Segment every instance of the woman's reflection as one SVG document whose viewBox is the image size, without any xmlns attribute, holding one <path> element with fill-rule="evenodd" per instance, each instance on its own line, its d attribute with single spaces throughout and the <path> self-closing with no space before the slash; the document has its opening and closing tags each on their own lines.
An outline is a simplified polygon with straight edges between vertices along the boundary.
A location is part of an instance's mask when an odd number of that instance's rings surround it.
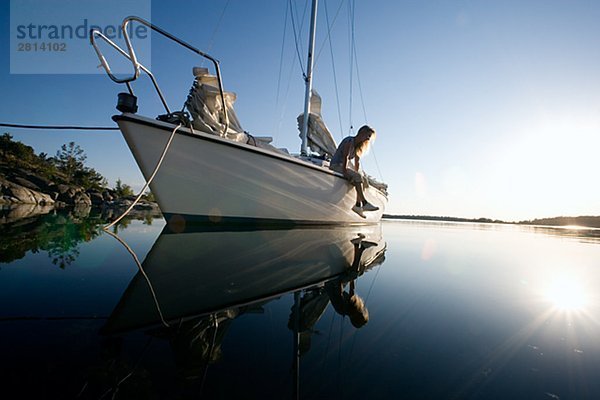
<svg viewBox="0 0 600 400">
<path fill-rule="evenodd" d="M 311 335 L 314 331 L 313 328 L 324 313 L 329 303 L 337 313 L 343 316 L 348 316 L 352 325 L 357 328 L 364 326 L 369 320 L 369 313 L 362 298 L 355 291 L 355 280 L 366 271 L 365 270 L 383 262 L 383 254 L 373 262 L 368 264 L 361 262 L 363 254 L 366 249 L 378 245 L 366 240 L 364 235 L 360 234 L 357 238 L 351 239 L 354 249 L 352 264 L 347 267 L 346 271 L 334 279 L 327 282 L 322 286 L 306 290 L 298 303 L 293 306 L 288 323 L 288 328 L 299 334 L 299 349 L 300 355 L 305 354 L 310 348 Z"/>
</svg>

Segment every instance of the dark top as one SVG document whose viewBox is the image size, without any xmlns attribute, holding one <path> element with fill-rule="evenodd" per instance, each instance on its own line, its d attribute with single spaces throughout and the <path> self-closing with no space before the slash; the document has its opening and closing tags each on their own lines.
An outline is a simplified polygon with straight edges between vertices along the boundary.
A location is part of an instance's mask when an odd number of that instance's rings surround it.
<svg viewBox="0 0 600 400">
<path fill-rule="evenodd" d="M 344 138 L 337 148 L 335 153 L 332 158 L 330 162 L 330 169 L 337 169 L 334 167 L 343 167 L 345 163 L 344 157 L 343 150 L 347 144 L 347 143 L 351 142 L 351 149 L 348 155 L 349 160 L 355 157 L 354 136 L 349 136 Z"/>
</svg>

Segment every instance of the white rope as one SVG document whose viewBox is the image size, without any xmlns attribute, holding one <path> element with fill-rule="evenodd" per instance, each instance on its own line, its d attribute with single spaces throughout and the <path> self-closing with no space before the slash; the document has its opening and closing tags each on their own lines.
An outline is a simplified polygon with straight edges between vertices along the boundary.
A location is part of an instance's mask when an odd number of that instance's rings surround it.
<svg viewBox="0 0 600 400">
<path fill-rule="evenodd" d="M 108 225 L 104 226 L 103 230 L 120 242 L 130 254 L 133 258 L 138 268 L 148 285 L 162 323 L 166 327 L 170 326 L 163 317 L 162 311 L 153 287 L 148 276 L 146 274 L 136 254 L 125 241 L 115 234 L 108 230 L 115 225 L 127 215 L 139 201 L 147 189 L 157 173 L 161 166 L 177 131 L 183 124 L 179 123 L 172 132 L 165 146 L 154 170 L 144 186 L 134 201 L 125 212 L 122 213 L 118 218 Z"/>
<path fill-rule="evenodd" d="M 154 170 L 144 186 L 132 204 L 128 207 L 126 211 L 122 213 L 119 217 L 108 225 L 102 228 L 106 231 L 115 225 L 125 217 L 137 204 L 147 189 L 154 178 L 156 174 L 160 168 L 174 137 L 176 132 L 182 125 L 182 123 L 179 123 L 172 132 L 159 159 L 159 160 Z"/>
<path fill-rule="evenodd" d="M 148 286 L 160 319 L 162 324 L 166 327 L 171 327 L 166 321 L 163 315 L 158 299 L 151 282 L 136 254 L 126 242 L 117 235 L 109 231 L 105 232 L 114 238 L 125 247 L 125 249 L 129 252 L 133 259 L 140 272 L 144 278 Z"/>
</svg>

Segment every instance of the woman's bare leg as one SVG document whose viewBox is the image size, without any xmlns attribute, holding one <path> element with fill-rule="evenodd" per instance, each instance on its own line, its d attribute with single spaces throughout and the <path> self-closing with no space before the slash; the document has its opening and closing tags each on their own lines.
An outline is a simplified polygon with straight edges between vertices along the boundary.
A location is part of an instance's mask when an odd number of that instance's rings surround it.
<svg viewBox="0 0 600 400">
<path fill-rule="evenodd" d="M 355 187 L 357 195 L 357 198 L 356 203 L 362 206 L 366 201 L 363 191 L 361 183 L 355 183 Z"/>
</svg>

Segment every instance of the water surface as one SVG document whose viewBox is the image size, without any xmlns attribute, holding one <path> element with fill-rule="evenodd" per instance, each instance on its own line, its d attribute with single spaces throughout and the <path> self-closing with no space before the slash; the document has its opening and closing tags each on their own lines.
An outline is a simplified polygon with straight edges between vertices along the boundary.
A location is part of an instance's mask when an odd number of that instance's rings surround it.
<svg viewBox="0 0 600 400">
<path fill-rule="evenodd" d="M 115 231 L 141 261 L 140 266 L 120 242 L 100 229 L 101 218 L 51 214 L 0 225 L 0 340 L 2 394 L 23 398 L 280 398 L 535 399 L 579 399 L 600 397 L 600 309 L 600 239 L 596 231 L 479 224 L 387 221 L 376 227 L 275 230 L 254 230 L 201 228 L 171 231 L 161 219 L 132 220 Z"/>
</svg>

